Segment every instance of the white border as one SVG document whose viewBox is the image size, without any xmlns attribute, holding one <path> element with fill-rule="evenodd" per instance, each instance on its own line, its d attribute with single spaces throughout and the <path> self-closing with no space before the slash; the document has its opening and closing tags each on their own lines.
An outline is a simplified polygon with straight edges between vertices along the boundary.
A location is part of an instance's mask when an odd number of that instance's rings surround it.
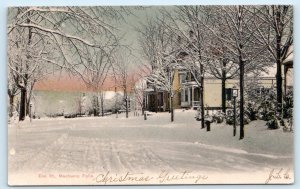
<svg viewBox="0 0 300 189">
<path fill-rule="evenodd" d="M 35 0 L 16 0 L 12 1 L 8 0 L 1 0 L 0 3 L 0 75 L 0 149 L 0 189 L 10 188 L 7 185 L 7 119 L 6 115 L 7 93 L 6 57 L 6 23 L 7 7 L 14 6 L 61 6 L 70 5 L 74 6 L 113 5 L 171 5 L 202 4 L 206 5 L 227 4 L 289 4 L 294 5 L 294 18 L 295 26 L 294 33 L 295 45 L 294 52 L 295 88 L 294 94 L 295 98 L 295 147 L 295 184 L 291 185 L 243 185 L 244 188 L 281 188 L 299 188 L 300 186 L 297 176 L 299 176 L 299 163 L 300 159 L 299 154 L 299 148 L 300 144 L 299 139 L 298 128 L 300 121 L 300 113 L 299 109 L 300 101 L 300 94 L 299 90 L 300 80 L 297 76 L 297 73 L 300 73 L 300 58 L 297 51 L 300 44 L 300 39 L 297 35 L 300 27 L 299 20 L 300 1 L 294 0 L 238 0 L 240 1 L 230 0 L 225 1 L 217 0 L 149 0 L 103 0 L 53 0 L 49 1 Z M 150 186 L 146 188 L 203 188 L 240 188 L 240 185 L 193 185 L 183 186 L 179 185 L 175 186 Z M 101 188 L 145 188 L 145 186 L 128 186 L 124 187 L 120 186 L 101 186 Z M 69 187 L 42 187 L 45 188 L 71 188 Z M 90 188 L 87 186 L 81 186 L 75 188 Z M 37 187 L 21 187 L 24 188 L 39 188 Z"/>
</svg>

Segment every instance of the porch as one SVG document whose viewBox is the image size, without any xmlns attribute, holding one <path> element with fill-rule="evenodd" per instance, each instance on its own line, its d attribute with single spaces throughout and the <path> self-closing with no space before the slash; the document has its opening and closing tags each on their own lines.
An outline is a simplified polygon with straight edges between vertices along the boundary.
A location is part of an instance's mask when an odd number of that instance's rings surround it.
<svg viewBox="0 0 300 189">
<path fill-rule="evenodd" d="M 144 97 L 145 109 L 152 112 L 161 112 L 168 111 L 169 109 L 168 93 L 164 91 L 161 91 L 149 90 L 145 92 Z"/>
<path fill-rule="evenodd" d="M 200 89 L 196 83 L 194 82 L 186 82 L 188 83 L 183 83 L 181 89 L 181 108 L 186 108 L 197 109 L 199 106 L 200 108 Z"/>
</svg>

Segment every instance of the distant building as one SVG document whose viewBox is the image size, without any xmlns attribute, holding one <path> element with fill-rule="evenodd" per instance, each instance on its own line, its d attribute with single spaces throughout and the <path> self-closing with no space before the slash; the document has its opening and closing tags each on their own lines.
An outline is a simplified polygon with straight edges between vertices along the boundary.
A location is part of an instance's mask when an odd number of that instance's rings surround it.
<svg viewBox="0 0 300 189">
<path fill-rule="evenodd" d="M 191 73 L 181 65 L 178 65 L 173 68 L 174 76 L 172 81 L 173 101 L 173 107 L 176 109 L 182 108 L 189 109 L 197 109 L 200 105 L 200 87 Z M 144 92 L 144 99 L 145 109 L 149 111 L 169 111 L 170 103 L 169 91 L 161 89 L 153 84 L 147 83 L 147 87 Z M 252 84 L 253 86 L 251 95 L 262 95 L 271 90 L 274 90 L 276 86 L 276 66 L 274 66 L 269 68 L 268 73 L 248 74 L 245 78 L 245 87 Z M 222 85 L 221 80 L 205 75 L 204 78 L 204 105 L 205 109 L 221 109 L 222 99 Z M 283 88 L 285 92 L 287 88 L 291 88 L 293 84 L 292 75 L 293 62 L 292 57 L 287 59 L 283 66 L 284 67 L 283 80 L 284 85 Z M 226 80 L 226 101 L 229 105 L 232 99 L 232 89 L 234 86 L 239 89 L 239 77 Z M 248 99 L 247 89 L 245 89 L 245 98 Z"/>
<path fill-rule="evenodd" d="M 193 77 L 188 71 L 180 70 L 174 70 L 175 73 L 173 81 L 173 89 L 174 93 L 173 102 L 173 107 L 176 109 L 184 108 L 187 109 L 197 109 L 200 105 L 200 87 L 193 78 Z M 204 82 L 204 103 L 205 109 L 221 109 L 222 100 L 221 87 L 221 80 L 215 78 L 209 77 L 205 77 Z M 160 90 L 151 85 L 150 84 L 144 93 L 145 97 L 145 106 L 146 110 L 153 111 L 169 111 L 169 96 L 167 91 Z M 257 81 L 258 82 L 254 92 L 255 94 L 260 95 L 272 89 L 276 84 L 276 78 L 274 77 L 260 76 Z M 233 86 L 238 87 L 239 83 L 239 79 L 228 79 L 226 83 L 226 101 L 228 102 L 232 100 L 232 90 Z"/>
</svg>

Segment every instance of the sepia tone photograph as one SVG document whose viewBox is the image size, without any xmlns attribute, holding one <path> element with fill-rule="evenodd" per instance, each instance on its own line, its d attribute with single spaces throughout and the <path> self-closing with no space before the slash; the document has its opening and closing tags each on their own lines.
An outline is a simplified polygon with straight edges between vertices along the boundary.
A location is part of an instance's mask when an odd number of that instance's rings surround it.
<svg viewBox="0 0 300 189">
<path fill-rule="evenodd" d="M 294 170 L 293 85 L 293 5 L 201 5 L 175 6 L 71 6 L 9 7 L 7 13 L 7 103 L 8 139 L 7 156 L 8 182 L 9 186 L 44 185 L 133 185 L 202 184 L 294 184 Z"/>
</svg>

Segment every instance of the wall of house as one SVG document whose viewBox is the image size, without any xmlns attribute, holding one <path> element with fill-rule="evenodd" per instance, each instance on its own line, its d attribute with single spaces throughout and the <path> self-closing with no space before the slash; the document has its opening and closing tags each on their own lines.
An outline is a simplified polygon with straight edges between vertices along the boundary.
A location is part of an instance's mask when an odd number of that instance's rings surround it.
<svg viewBox="0 0 300 189">
<path fill-rule="evenodd" d="M 204 103 L 205 107 L 221 107 L 222 101 L 222 87 L 221 80 L 213 78 L 205 78 L 204 81 Z M 271 88 L 276 86 L 275 85 L 276 81 L 275 78 L 265 77 L 255 81 L 255 79 L 252 80 L 250 79 L 245 80 L 245 85 L 248 85 L 254 82 L 257 82 L 257 87 Z M 237 79 L 230 79 L 226 81 L 225 89 L 226 88 L 232 88 L 235 86 L 238 90 L 239 88 L 239 80 Z"/>
<path fill-rule="evenodd" d="M 204 106 L 207 107 L 220 107 L 221 105 L 221 80 L 213 79 L 204 79 Z"/>
<path fill-rule="evenodd" d="M 291 69 L 288 69 L 286 79 L 287 80 L 286 84 L 288 87 L 292 87 L 294 84 L 294 73 L 292 72 L 294 72 L 293 68 L 289 68 Z"/>
<path fill-rule="evenodd" d="M 176 109 L 181 108 L 180 105 L 181 96 L 180 95 L 180 87 L 181 89 L 180 82 L 179 71 L 177 70 L 174 71 L 174 76 L 173 80 L 172 87 L 174 91 L 173 103 L 173 107 Z"/>
</svg>

